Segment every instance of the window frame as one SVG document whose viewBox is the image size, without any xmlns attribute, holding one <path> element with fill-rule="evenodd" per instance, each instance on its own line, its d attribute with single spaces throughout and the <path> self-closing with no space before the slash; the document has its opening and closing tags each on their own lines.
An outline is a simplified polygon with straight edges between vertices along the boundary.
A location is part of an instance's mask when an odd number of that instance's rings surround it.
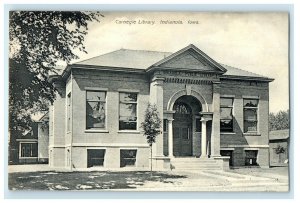
<svg viewBox="0 0 300 203">
<path fill-rule="evenodd" d="M 233 123 L 234 119 L 234 102 L 235 98 L 234 97 L 230 97 L 222 96 L 220 98 L 220 133 L 234 133 L 234 121 Z M 226 131 L 222 130 L 221 123 L 222 120 L 231 120 L 232 124 L 232 129 L 230 131 Z M 231 109 L 232 118 L 230 119 L 222 119 L 221 116 L 221 111 L 222 107 L 224 109 Z M 222 105 L 221 100 L 223 99 L 231 99 L 232 101 L 232 105 Z"/>
<path fill-rule="evenodd" d="M 246 134 L 257 134 L 259 131 L 258 126 L 259 128 L 259 98 L 257 97 L 253 98 L 249 97 L 248 99 L 248 97 L 244 97 L 243 100 L 243 133 Z M 245 114 L 245 110 L 249 110 L 250 109 L 255 110 L 256 120 L 250 119 L 246 119 Z M 248 122 L 256 122 L 256 131 L 251 131 L 247 130 L 246 132 L 245 125 L 246 127 L 245 123 Z M 257 105 L 258 106 L 254 107 L 245 106 L 245 101 L 247 100 L 255 100 L 257 101 Z"/>
<path fill-rule="evenodd" d="M 120 90 L 119 93 L 119 108 L 118 125 L 118 130 L 122 132 L 129 131 L 138 131 L 139 127 L 138 112 L 138 108 L 139 92 L 137 91 L 130 91 Z M 135 104 L 136 106 L 136 110 L 135 108 L 136 112 L 135 111 L 136 115 L 136 121 L 129 121 L 129 123 L 136 123 L 136 128 L 134 129 L 120 129 L 120 124 L 121 118 L 120 120 L 121 114 L 121 104 Z M 134 102 L 130 101 L 126 102 L 121 101 L 120 96 L 122 94 L 136 94 L 136 101 Z"/>
<path fill-rule="evenodd" d="M 119 155 L 120 159 L 120 168 L 133 167 L 137 167 L 137 159 L 138 149 L 136 148 L 120 148 L 120 157 Z M 135 151 L 135 157 L 133 158 L 125 158 L 128 159 L 134 159 L 135 161 L 134 160 L 134 165 L 126 165 L 122 166 L 122 162 L 121 151 Z"/>
<path fill-rule="evenodd" d="M 85 132 L 107 132 L 107 100 L 108 92 L 107 88 L 86 88 L 85 91 Z M 88 128 L 87 123 L 87 114 L 88 116 L 87 108 L 88 102 L 98 102 L 96 101 L 88 100 L 87 97 L 87 93 L 90 92 L 104 92 L 105 94 L 105 101 L 100 101 L 101 103 L 105 102 L 105 115 L 104 128 L 96 127 Z"/>
<path fill-rule="evenodd" d="M 249 150 L 251 149 L 247 149 L 243 150 L 245 151 L 245 166 L 259 166 L 258 159 L 259 154 L 259 150 L 253 149 Z M 256 156 L 254 157 L 247 157 L 247 152 L 254 152 Z M 249 165 L 247 160 L 250 159 L 248 160 L 252 159 L 255 159 L 255 164 L 253 164 L 253 161 L 251 165 L 249 162 Z"/>
<path fill-rule="evenodd" d="M 87 168 L 98 167 L 105 167 L 105 160 L 107 149 L 105 148 L 87 148 Z M 89 152 L 93 151 L 91 150 L 97 151 L 95 150 L 103 151 L 103 158 L 101 157 L 98 158 L 89 156 L 90 155 Z M 90 165 L 92 164 L 88 161 L 91 161 L 91 159 L 98 159 L 100 160 L 101 158 L 102 162 L 102 165 L 95 165 L 97 164 Z"/>
<path fill-rule="evenodd" d="M 168 132 L 168 119 L 164 118 L 163 121 L 163 131 L 164 133 Z"/>
<path fill-rule="evenodd" d="M 38 158 L 38 143 L 36 142 L 20 142 L 19 151 L 19 157 L 20 159 L 33 158 Z M 35 144 L 36 144 L 36 156 L 22 156 L 23 152 L 22 154 L 22 144 L 31 144 L 31 155 L 32 153 L 32 145 Z"/>
</svg>

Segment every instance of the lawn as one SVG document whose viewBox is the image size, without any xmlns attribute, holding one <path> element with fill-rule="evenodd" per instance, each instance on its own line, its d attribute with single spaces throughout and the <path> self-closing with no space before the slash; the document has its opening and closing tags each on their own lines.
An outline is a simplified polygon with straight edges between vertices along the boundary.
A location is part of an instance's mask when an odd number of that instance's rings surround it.
<svg viewBox="0 0 300 203">
<path fill-rule="evenodd" d="M 42 172 L 10 173 L 9 176 L 9 189 L 12 190 L 90 190 L 113 189 L 134 189 L 145 184 L 146 182 L 150 182 L 173 183 L 174 180 L 179 179 L 184 179 L 188 177 L 181 175 L 176 175 L 168 173 L 160 172 L 148 172 L 142 171 L 114 172 L 53 172 Z"/>
</svg>

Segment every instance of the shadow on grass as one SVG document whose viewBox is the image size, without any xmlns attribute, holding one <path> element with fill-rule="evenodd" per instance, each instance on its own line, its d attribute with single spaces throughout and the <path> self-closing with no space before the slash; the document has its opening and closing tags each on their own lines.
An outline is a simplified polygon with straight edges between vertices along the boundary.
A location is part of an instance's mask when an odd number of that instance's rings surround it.
<svg viewBox="0 0 300 203">
<path fill-rule="evenodd" d="M 38 172 L 16 173 L 9 173 L 9 189 L 12 190 L 91 190 L 114 189 L 134 189 L 145 184 L 145 182 L 156 182 L 172 184 L 178 179 L 188 178 L 182 175 L 174 175 L 167 172 L 154 172 L 140 171 L 112 172 L 106 171 L 108 172 Z"/>
</svg>

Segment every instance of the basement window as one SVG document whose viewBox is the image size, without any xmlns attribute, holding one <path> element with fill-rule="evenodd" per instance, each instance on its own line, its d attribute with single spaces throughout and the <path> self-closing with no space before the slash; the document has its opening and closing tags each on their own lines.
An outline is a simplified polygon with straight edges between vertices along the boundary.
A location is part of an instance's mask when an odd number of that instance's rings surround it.
<svg viewBox="0 0 300 203">
<path fill-rule="evenodd" d="M 105 149 L 88 149 L 87 151 L 88 161 L 87 165 L 88 169 L 90 167 L 105 166 L 104 165 Z"/>
<path fill-rule="evenodd" d="M 120 167 L 122 167 L 135 166 L 136 162 L 136 160 L 137 150 L 120 150 Z"/>
<path fill-rule="evenodd" d="M 258 165 L 257 163 L 257 159 L 258 151 L 256 150 L 246 150 L 245 153 L 246 154 L 245 159 L 245 165 L 248 166 L 254 166 Z"/>
</svg>

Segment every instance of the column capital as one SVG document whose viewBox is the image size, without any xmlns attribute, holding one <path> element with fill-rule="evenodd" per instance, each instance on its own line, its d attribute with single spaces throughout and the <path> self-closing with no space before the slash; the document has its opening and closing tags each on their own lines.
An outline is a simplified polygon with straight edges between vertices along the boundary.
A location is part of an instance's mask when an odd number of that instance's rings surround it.
<svg viewBox="0 0 300 203">
<path fill-rule="evenodd" d="M 168 122 L 173 122 L 175 120 L 172 118 L 167 118 Z"/>
<path fill-rule="evenodd" d="M 155 83 L 155 85 L 163 85 L 165 78 L 163 77 L 158 76 L 154 76 L 151 81 L 151 83 Z"/>
<path fill-rule="evenodd" d="M 212 120 L 213 116 L 213 112 L 200 112 L 199 112 L 201 116 L 202 114 L 202 119 L 200 120 L 204 119 L 208 121 L 211 120 Z"/>
<path fill-rule="evenodd" d="M 172 114 L 173 115 L 176 111 L 175 110 L 169 111 L 170 110 L 166 110 L 162 113 L 167 114 Z"/>
<path fill-rule="evenodd" d="M 200 121 L 203 123 L 207 122 L 208 121 L 210 120 L 202 118 L 201 119 Z"/>
</svg>

